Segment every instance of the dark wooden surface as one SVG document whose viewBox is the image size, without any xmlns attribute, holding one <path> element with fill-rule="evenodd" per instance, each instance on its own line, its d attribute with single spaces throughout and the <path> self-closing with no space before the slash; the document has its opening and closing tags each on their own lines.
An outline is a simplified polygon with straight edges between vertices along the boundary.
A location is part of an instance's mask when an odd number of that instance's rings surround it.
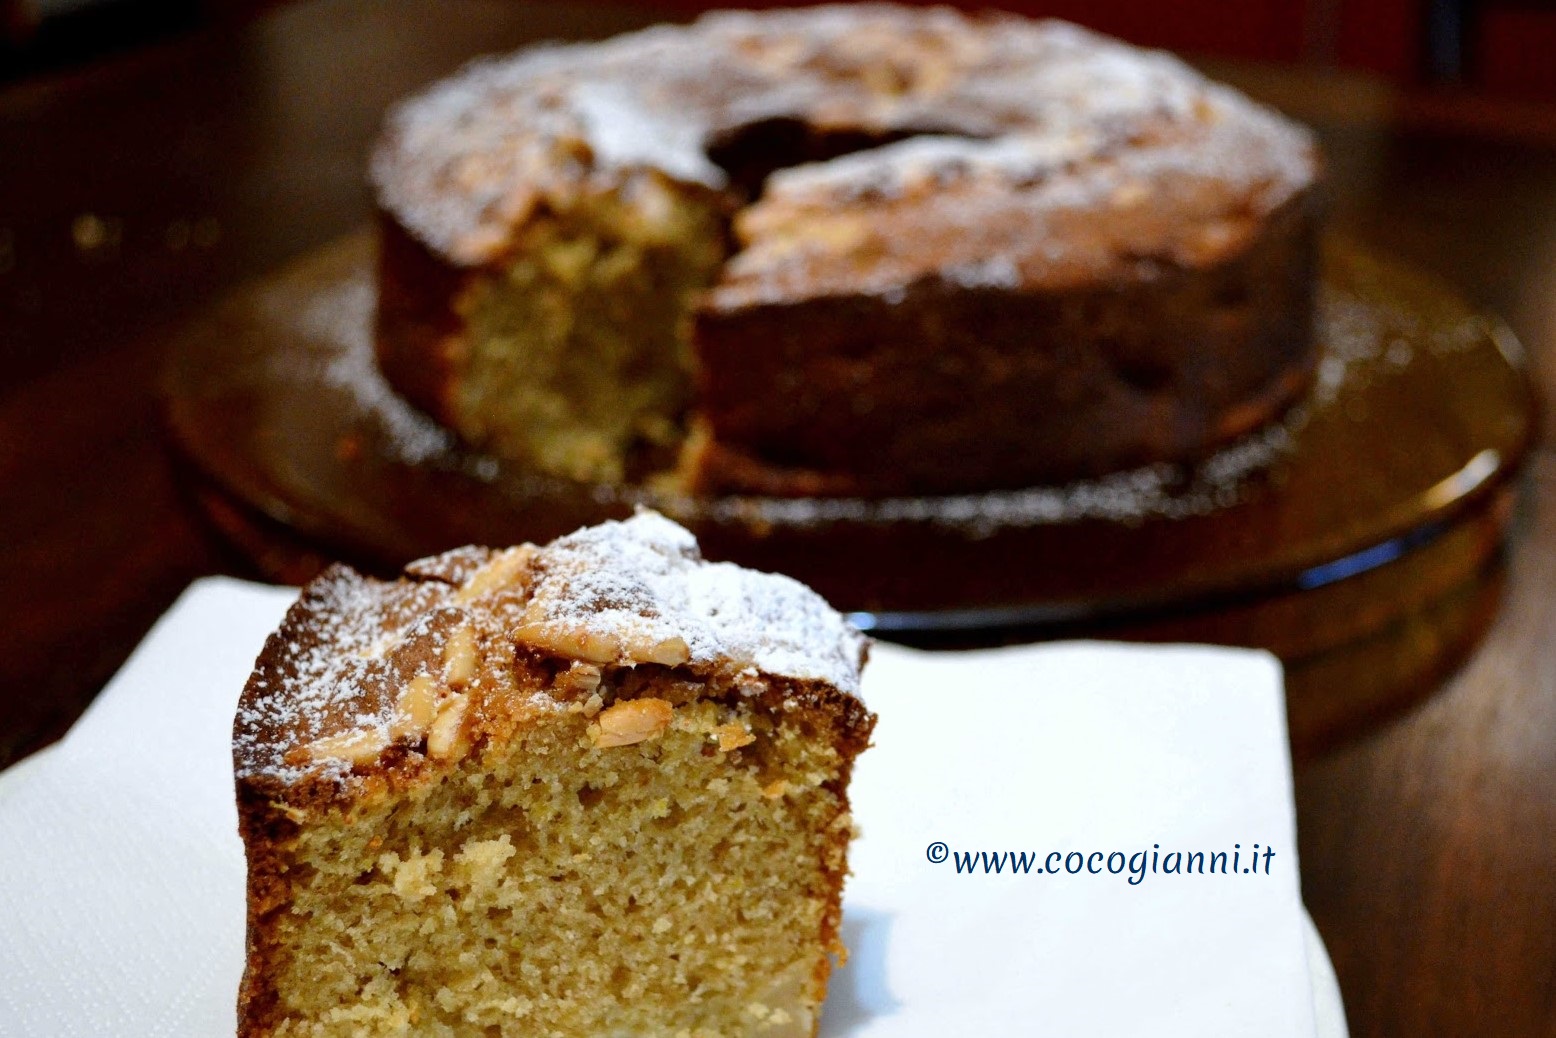
<svg viewBox="0 0 1556 1038">
<path fill-rule="evenodd" d="M 282 10 L 251 26 L 178 41 L 83 71 L 0 90 L 0 766 L 60 735 L 190 578 L 246 569 L 206 527 L 161 438 L 153 386 L 167 331 L 223 290 L 360 225 L 367 211 L 361 172 L 365 147 L 387 102 L 474 54 L 545 36 L 597 36 L 649 20 L 644 10 L 511 3 L 335 0 Z M 1304 895 L 1335 960 L 1355 1036 L 1556 1036 L 1556 465 L 1548 430 L 1530 470 L 1503 610 L 1484 645 L 1448 684 L 1409 713 L 1299 768 L 1297 790 Z M 1548 404 L 1556 374 L 1556 110 L 1460 97 L 1409 95 L 1321 71 L 1221 67 L 1214 70 L 1320 127 L 1330 154 L 1337 220 L 1368 244 L 1437 271 L 1510 320 L 1529 348 Z"/>
</svg>

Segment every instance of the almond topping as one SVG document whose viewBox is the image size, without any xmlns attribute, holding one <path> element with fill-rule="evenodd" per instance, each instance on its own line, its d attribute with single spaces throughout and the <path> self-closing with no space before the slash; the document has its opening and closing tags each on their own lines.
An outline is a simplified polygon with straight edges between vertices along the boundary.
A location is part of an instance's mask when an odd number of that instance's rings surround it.
<svg viewBox="0 0 1556 1038">
<path fill-rule="evenodd" d="M 344 733 L 315 740 L 303 748 L 306 755 L 313 760 L 344 760 L 356 765 L 369 763 L 375 760 L 390 743 L 389 735 L 380 728 L 369 728 Z"/>
<path fill-rule="evenodd" d="M 461 624 L 450 633 L 443 649 L 444 671 L 445 681 L 451 686 L 457 688 L 466 684 L 475 676 L 477 669 L 477 659 L 476 638 L 474 630 L 470 624 Z"/>
<path fill-rule="evenodd" d="M 522 583 L 534 553 L 533 546 L 525 545 L 505 550 L 497 554 L 469 578 L 457 593 L 456 598 L 463 603 L 468 603 L 497 591 Z"/>
<path fill-rule="evenodd" d="M 631 745 L 659 736 L 668 728 L 673 717 L 673 707 L 665 700 L 652 698 L 618 701 L 597 716 L 598 732 L 593 736 L 594 744 L 601 748 Z"/>
<path fill-rule="evenodd" d="M 436 718 L 428 731 L 427 750 L 429 756 L 436 759 L 448 759 L 461 755 L 468 750 L 468 741 L 465 737 L 463 722 L 468 711 L 469 701 L 467 696 L 455 695 L 444 701 L 439 710 Z"/>
<path fill-rule="evenodd" d="M 602 671 L 598 665 L 575 660 L 564 672 L 558 676 L 557 687 L 563 692 L 580 695 L 592 695 L 597 692 L 602 680 Z"/>
<path fill-rule="evenodd" d="M 580 629 L 559 629 L 551 625 L 535 623 L 526 623 L 520 625 L 511 632 L 515 641 L 557 654 L 598 664 L 613 663 L 621 657 L 621 647 L 615 639 L 598 633 Z"/>
<path fill-rule="evenodd" d="M 649 662 L 669 666 L 676 666 L 687 662 L 690 657 L 689 645 L 682 637 L 675 636 L 655 642 L 643 641 L 635 642 L 629 646 L 629 655 L 635 662 Z"/>
<path fill-rule="evenodd" d="M 408 683 L 396 700 L 395 713 L 389 732 L 391 739 L 419 740 L 434 720 L 437 713 L 438 685 L 429 675 L 420 674 Z"/>
</svg>

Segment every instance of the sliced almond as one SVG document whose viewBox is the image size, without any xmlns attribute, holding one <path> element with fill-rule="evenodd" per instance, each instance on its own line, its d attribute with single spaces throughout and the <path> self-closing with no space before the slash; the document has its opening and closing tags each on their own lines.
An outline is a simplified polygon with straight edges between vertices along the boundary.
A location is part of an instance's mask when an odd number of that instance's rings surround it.
<svg viewBox="0 0 1556 1038">
<path fill-rule="evenodd" d="M 434 759 L 450 759 L 464 754 L 470 748 L 463 724 L 469 708 L 469 698 L 463 695 L 454 695 L 445 700 L 440 706 L 436 719 L 432 722 L 427 735 L 427 754 Z"/>
<path fill-rule="evenodd" d="M 389 731 L 390 739 L 418 741 L 436 718 L 439 687 L 429 675 L 421 674 L 411 680 L 396 699 L 395 713 Z"/>
<path fill-rule="evenodd" d="M 599 665 L 575 660 L 569 667 L 558 676 L 557 687 L 560 692 L 574 695 L 595 697 L 603 676 Z"/>
<path fill-rule="evenodd" d="M 574 628 L 563 628 L 553 624 L 541 623 L 523 623 L 510 632 L 516 642 L 557 654 L 597 664 L 614 663 L 622 658 L 621 646 L 616 639 L 603 633 Z"/>
<path fill-rule="evenodd" d="M 468 603 L 497 591 L 518 585 L 522 586 L 534 553 L 534 548 L 528 544 L 500 552 L 484 565 L 473 573 L 456 594 L 456 598 L 463 603 Z"/>
<path fill-rule="evenodd" d="M 658 640 L 646 639 L 635 641 L 627 646 L 627 656 L 635 662 L 647 662 L 670 666 L 677 666 L 688 661 L 690 657 L 689 647 L 686 641 L 677 635 L 672 637 Z"/>
<path fill-rule="evenodd" d="M 356 765 L 371 763 L 391 744 L 388 732 L 376 727 L 348 732 L 315 740 L 303 748 L 306 756 L 315 761 L 330 760 L 344 760 Z"/>
<path fill-rule="evenodd" d="M 457 626 L 449 635 L 443 648 L 444 679 L 452 687 L 461 688 L 476 676 L 478 664 L 476 635 L 472 626 L 467 623 Z"/>
<path fill-rule="evenodd" d="M 596 720 L 599 729 L 593 735 L 594 744 L 600 748 L 616 747 L 636 744 L 661 735 L 669 726 L 673 718 L 673 707 L 665 700 L 654 698 L 644 698 L 618 702 L 600 712 Z"/>
</svg>

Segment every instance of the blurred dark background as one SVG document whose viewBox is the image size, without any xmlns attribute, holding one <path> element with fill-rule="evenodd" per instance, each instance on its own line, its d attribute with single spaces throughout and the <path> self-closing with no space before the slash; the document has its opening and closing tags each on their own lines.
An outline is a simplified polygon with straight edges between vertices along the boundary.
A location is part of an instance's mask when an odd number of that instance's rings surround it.
<svg viewBox="0 0 1556 1038">
<path fill-rule="evenodd" d="M 1505 95 L 1556 99 L 1556 3 L 1532 0 L 1186 0 L 1170 3 L 1142 3 L 1137 0 L 1007 0 L 995 5 L 1027 14 L 1065 17 L 1135 42 L 1210 57 L 1296 63 L 1372 72 L 1400 85 L 1449 84 Z M 0 0 L 0 78 L 11 79 L 56 69 L 205 26 L 237 22 L 280 4 L 281 0 Z M 778 6 L 762 2 L 720 5 L 672 0 L 651 5 L 657 14 L 688 14 L 713 6 Z"/>
</svg>

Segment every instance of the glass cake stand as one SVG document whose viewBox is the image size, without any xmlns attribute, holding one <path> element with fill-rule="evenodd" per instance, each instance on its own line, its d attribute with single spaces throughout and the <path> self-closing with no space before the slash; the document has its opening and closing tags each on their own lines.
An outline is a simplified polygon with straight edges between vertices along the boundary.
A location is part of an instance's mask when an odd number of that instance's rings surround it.
<svg viewBox="0 0 1556 1038">
<path fill-rule="evenodd" d="M 940 648 L 1078 635 L 1208 642 L 1269 648 L 1286 661 L 1294 742 L 1300 754 L 1421 693 L 1468 651 L 1495 610 L 1503 545 L 1513 517 L 1514 477 L 1532 442 L 1535 409 L 1520 350 L 1507 329 L 1431 279 L 1339 241 L 1326 246 L 1317 326 L 1321 352 L 1314 389 L 1284 421 L 1222 451 L 1192 470 L 1160 465 L 1067 486 L 939 498 L 853 499 L 691 498 L 637 486 L 586 486 L 534 477 L 466 448 L 397 397 L 380 378 L 372 360 L 373 244 L 365 233 L 343 240 L 231 296 L 174 340 L 164 383 L 173 440 L 200 478 L 201 499 L 218 526 L 271 576 L 298 582 L 334 558 L 387 574 L 408 560 L 466 543 L 540 541 L 648 504 L 693 528 L 708 556 L 794 575 L 879 636 Z"/>
</svg>

